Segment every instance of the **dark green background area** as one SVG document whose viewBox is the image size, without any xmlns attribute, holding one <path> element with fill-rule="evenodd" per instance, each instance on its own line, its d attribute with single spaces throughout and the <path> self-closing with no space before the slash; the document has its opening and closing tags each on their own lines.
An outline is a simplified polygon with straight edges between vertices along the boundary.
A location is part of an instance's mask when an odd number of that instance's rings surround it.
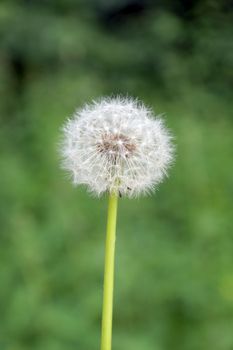
<svg viewBox="0 0 233 350">
<path fill-rule="evenodd" d="M 120 199 L 118 222 L 114 317 L 113 350 L 233 350 L 233 237 L 232 212 L 233 184 L 232 169 L 233 129 L 231 87 L 232 77 L 232 9 L 227 1 L 152 1 L 120 0 L 116 1 L 28 0 L 1 0 L 0 6 L 0 230 L 0 350 L 99 350 L 103 270 L 107 198 L 96 199 L 89 196 L 84 188 L 73 188 L 59 165 L 58 145 L 61 125 L 76 108 L 101 96 L 121 94 L 136 97 L 154 109 L 155 113 L 165 115 L 166 123 L 175 136 L 176 160 L 169 177 L 152 196 L 134 200 Z"/>
</svg>

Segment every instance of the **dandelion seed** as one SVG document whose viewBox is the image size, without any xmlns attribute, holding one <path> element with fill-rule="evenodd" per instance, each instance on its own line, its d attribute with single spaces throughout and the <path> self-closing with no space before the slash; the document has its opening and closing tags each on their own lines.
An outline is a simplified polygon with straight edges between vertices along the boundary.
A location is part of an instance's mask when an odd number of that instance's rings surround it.
<svg viewBox="0 0 233 350">
<path fill-rule="evenodd" d="M 147 109 L 144 105 L 135 100 L 126 98 L 106 98 L 86 106 L 75 113 L 73 117 L 66 122 L 63 129 L 64 135 L 61 149 L 63 160 L 63 167 L 71 174 L 74 185 L 85 184 L 91 192 L 99 196 L 105 192 L 115 193 L 120 192 L 122 196 L 134 197 L 152 191 L 163 179 L 166 175 L 173 158 L 173 148 L 171 142 L 171 137 L 165 126 L 161 118 L 155 118 L 151 110 Z"/>
</svg>

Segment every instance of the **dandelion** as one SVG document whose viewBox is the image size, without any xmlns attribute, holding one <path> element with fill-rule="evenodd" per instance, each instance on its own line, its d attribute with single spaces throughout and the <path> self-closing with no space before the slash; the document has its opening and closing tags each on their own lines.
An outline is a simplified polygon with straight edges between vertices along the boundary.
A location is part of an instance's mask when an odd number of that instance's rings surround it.
<svg viewBox="0 0 233 350">
<path fill-rule="evenodd" d="M 164 178 L 173 159 L 173 148 L 170 134 L 164 125 L 163 121 L 160 117 L 155 118 L 152 111 L 136 100 L 125 98 L 106 98 L 86 106 L 75 113 L 73 117 L 66 122 L 63 129 L 64 136 L 61 147 L 62 159 L 62 165 L 71 176 L 74 185 L 82 184 L 86 185 L 90 192 L 98 196 L 108 192 L 109 196 L 107 231 L 105 254 L 104 290 L 103 305 L 101 350 L 111 350 L 112 322 L 113 285 L 114 277 L 114 258 L 117 206 L 118 196 L 134 197 L 152 192 Z"/>
<path fill-rule="evenodd" d="M 82 184 L 86 185 L 92 193 L 100 195 L 106 192 L 115 193 L 119 193 L 123 196 L 133 197 L 153 190 L 158 183 L 162 181 L 167 172 L 167 169 L 172 159 L 172 153 L 171 138 L 161 118 L 154 119 L 152 112 L 148 109 L 138 102 L 131 99 L 124 99 L 116 98 L 114 99 L 105 99 L 87 106 L 75 113 L 74 117 L 67 122 L 64 127 L 64 133 L 65 135 L 62 147 L 63 165 L 71 174 L 74 185 Z"/>
</svg>

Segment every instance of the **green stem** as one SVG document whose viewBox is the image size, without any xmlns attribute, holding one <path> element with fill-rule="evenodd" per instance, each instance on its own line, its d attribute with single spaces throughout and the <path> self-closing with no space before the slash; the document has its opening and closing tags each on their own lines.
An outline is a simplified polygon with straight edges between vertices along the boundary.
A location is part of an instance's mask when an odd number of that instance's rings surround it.
<svg viewBox="0 0 233 350">
<path fill-rule="evenodd" d="M 107 228 L 106 236 L 105 257 L 104 282 L 103 299 L 102 322 L 101 346 L 101 350 L 111 350 L 112 332 L 112 324 L 113 302 L 114 274 L 114 262 L 115 248 L 116 226 L 117 213 L 118 195 L 116 194 L 110 194 L 109 197 L 108 211 Z"/>
</svg>

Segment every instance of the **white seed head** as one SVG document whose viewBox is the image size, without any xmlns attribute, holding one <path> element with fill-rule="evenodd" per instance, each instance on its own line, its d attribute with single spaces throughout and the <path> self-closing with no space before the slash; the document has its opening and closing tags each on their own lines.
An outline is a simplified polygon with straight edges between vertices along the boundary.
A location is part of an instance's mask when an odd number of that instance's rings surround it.
<svg viewBox="0 0 233 350">
<path fill-rule="evenodd" d="M 130 197 L 149 192 L 154 189 L 156 185 L 162 181 L 173 158 L 173 147 L 171 141 L 171 136 L 165 127 L 161 118 L 154 118 L 153 113 L 142 104 L 135 99 L 119 98 L 106 98 L 85 106 L 84 108 L 77 111 L 72 118 L 67 121 L 63 128 L 64 135 L 61 147 L 62 158 L 63 160 L 62 165 L 72 176 L 72 180 L 75 185 L 81 184 L 85 184 L 91 192 L 100 195 L 107 191 L 113 193 L 118 193 Z"/>
</svg>

